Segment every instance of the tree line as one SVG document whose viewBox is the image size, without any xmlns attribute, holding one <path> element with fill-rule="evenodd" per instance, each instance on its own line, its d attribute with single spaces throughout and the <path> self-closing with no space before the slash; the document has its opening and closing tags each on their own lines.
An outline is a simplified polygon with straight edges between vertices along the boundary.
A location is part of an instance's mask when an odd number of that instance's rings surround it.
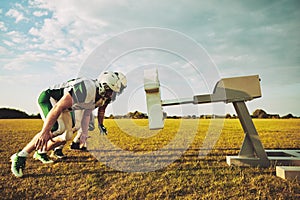
<svg viewBox="0 0 300 200">
<path fill-rule="evenodd" d="M 9 108 L 0 108 L 0 119 L 37 119 L 41 118 L 40 114 L 32 115 L 28 115 L 26 112 L 15 109 Z M 226 118 L 231 119 L 238 118 L 235 114 L 231 115 L 232 114 L 227 114 L 223 116 L 221 115 L 202 115 L 198 116 L 194 115 L 180 116 L 175 116 L 177 115 L 171 116 L 167 115 L 167 113 L 163 112 L 164 118 L 179 119 L 183 118 L 184 119 L 201 119 L 222 118 Z M 253 118 L 268 119 L 282 119 L 299 118 L 290 113 L 281 117 L 279 114 L 269 114 L 265 111 L 261 109 L 257 109 L 252 113 L 251 117 Z M 135 112 L 130 112 L 124 115 L 111 115 L 105 118 L 112 119 L 146 119 L 148 118 L 147 114 L 137 111 L 133 111 Z"/>
</svg>

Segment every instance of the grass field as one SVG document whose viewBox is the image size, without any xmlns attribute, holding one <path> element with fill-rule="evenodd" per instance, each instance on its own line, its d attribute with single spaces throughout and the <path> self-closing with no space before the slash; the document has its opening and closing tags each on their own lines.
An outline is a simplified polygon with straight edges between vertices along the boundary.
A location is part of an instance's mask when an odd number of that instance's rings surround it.
<svg viewBox="0 0 300 200">
<path fill-rule="evenodd" d="M 99 161 L 89 152 L 81 152 L 69 150 L 69 142 L 64 149 L 64 152 L 68 157 L 53 164 L 46 165 L 32 159 L 33 152 L 27 160 L 25 174 L 22 178 L 15 178 L 10 171 L 10 156 L 23 147 L 40 129 L 42 125 L 42 120 L 0 120 L 0 140 L 1 144 L 0 151 L 0 199 L 300 199 L 300 188 L 298 180 L 284 180 L 275 176 L 275 168 L 257 168 L 229 166 L 226 163 L 226 155 L 234 155 L 238 154 L 244 135 L 239 121 L 235 119 L 225 120 L 220 136 L 213 149 L 205 156 L 200 156 L 202 145 L 208 130 L 214 130 L 210 120 L 175 120 L 167 119 L 165 129 L 161 131 L 151 132 L 147 130 L 147 120 L 106 120 L 105 125 L 110 133 L 106 136 L 98 136 L 98 129 L 90 133 L 89 141 L 96 145 L 99 140 L 108 141 L 122 151 L 139 153 L 156 151 L 163 148 L 177 138 L 184 145 L 188 144 L 188 149 L 173 162 L 155 171 L 143 172 L 126 172 L 118 170 L 118 165 L 128 162 L 135 163 L 127 156 L 106 151 L 105 155 L 112 160 L 114 156 L 116 166 L 106 166 L 105 162 Z M 265 120 L 261 118 L 254 121 L 264 147 L 268 149 L 293 148 L 300 149 L 300 119 L 295 119 L 286 120 L 282 119 Z M 170 156 L 175 152 L 176 148 L 171 145 L 166 150 Z M 136 166 L 147 166 L 147 163 L 141 163 L 135 159 Z M 167 155 L 165 159 L 170 159 Z"/>
</svg>

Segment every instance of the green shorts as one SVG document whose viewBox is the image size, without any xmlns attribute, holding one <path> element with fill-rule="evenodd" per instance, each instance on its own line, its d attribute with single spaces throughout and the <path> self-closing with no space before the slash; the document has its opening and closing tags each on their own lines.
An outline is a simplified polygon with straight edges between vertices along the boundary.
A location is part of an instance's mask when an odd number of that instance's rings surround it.
<svg viewBox="0 0 300 200">
<path fill-rule="evenodd" d="M 50 100 L 50 98 L 52 98 L 57 101 L 58 101 L 62 98 L 63 94 L 63 89 L 58 89 L 52 90 L 48 89 L 42 92 L 41 93 L 38 98 L 38 103 L 42 113 L 39 114 L 43 115 L 43 118 L 46 118 L 53 106 Z M 51 130 L 53 132 L 57 130 L 58 130 L 59 126 L 58 121 L 57 123 L 56 121 Z M 73 127 L 75 123 L 74 114 L 75 113 L 71 112 L 72 121 L 72 125 Z"/>
<path fill-rule="evenodd" d="M 63 96 L 63 91 L 61 90 L 51 90 L 49 89 L 42 92 L 41 93 L 38 98 L 38 103 L 41 109 L 42 113 L 40 113 L 45 119 L 46 117 L 52 108 L 53 106 L 50 100 L 51 97 L 57 101 Z M 58 128 L 58 124 L 56 121 L 51 130 L 52 132 L 57 130 Z"/>
</svg>

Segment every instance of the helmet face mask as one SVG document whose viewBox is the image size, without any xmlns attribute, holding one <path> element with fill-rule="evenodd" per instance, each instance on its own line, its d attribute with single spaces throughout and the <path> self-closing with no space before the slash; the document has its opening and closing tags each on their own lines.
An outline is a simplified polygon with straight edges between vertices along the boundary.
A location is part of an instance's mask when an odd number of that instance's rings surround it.
<svg viewBox="0 0 300 200">
<path fill-rule="evenodd" d="M 111 97 L 114 92 L 108 85 L 104 85 L 105 90 L 104 97 L 108 98 L 112 98 Z"/>
<path fill-rule="evenodd" d="M 98 90 L 98 94 L 101 96 L 104 96 L 105 92 L 105 88 L 101 85 L 100 85 Z"/>
<path fill-rule="evenodd" d="M 113 90 L 109 87 L 110 86 L 105 83 L 101 84 L 103 85 L 105 91 L 111 90 Z"/>
<path fill-rule="evenodd" d="M 122 93 L 126 87 L 125 88 L 122 84 L 120 90 L 118 93 L 118 95 L 122 94 Z"/>
</svg>

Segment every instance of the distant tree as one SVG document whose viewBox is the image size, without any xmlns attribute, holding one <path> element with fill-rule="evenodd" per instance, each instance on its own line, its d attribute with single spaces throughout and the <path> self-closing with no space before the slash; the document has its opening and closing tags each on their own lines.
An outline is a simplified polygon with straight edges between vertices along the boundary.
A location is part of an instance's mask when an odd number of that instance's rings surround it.
<svg viewBox="0 0 300 200">
<path fill-rule="evenodd" d="M 33 114 L 29 116 L 29 118 L 36 119 L 41 119 L 41 117 L 40 113 L 36 114 Z"/>
<path fill-rule="evenodd" d="M 284 119 L 297 118 L 290 113 L 284 116 L 281 117 Z"/>
<path fill-rule="evenodd" d="M 230 119 L 231 117 L 231 116 L 228 112 L 225 117 L 226 119 Z"/>
<path fill-rule="evenodd" d="M 264 110 L 260 109 L 256 109 L 253 113 L 252 117 L 255 118 L 268 118 L 268 115 Z"/>
<path fill-rule="evenodd" d="M 113 114 L 109 114 L 111 115 L 107 118 L 111 119 L 115 119 L 114 118 Z"/>
<path fill-rule="evenodd" d="M 146 119 L 147 118 L 146 114 L 142 113 L 138 111 L 134 111 L 136 112 L 129 112 L 126 116 L 126 118 L 137 119 Z"/>
<path fill-rule="evenodd" d="M 0 108 L 0 119 L 14 119 L 29 118 L 29 115 L 22 111 L 16 110 L 17 109 L 4 108 Z"/>
</svg>

